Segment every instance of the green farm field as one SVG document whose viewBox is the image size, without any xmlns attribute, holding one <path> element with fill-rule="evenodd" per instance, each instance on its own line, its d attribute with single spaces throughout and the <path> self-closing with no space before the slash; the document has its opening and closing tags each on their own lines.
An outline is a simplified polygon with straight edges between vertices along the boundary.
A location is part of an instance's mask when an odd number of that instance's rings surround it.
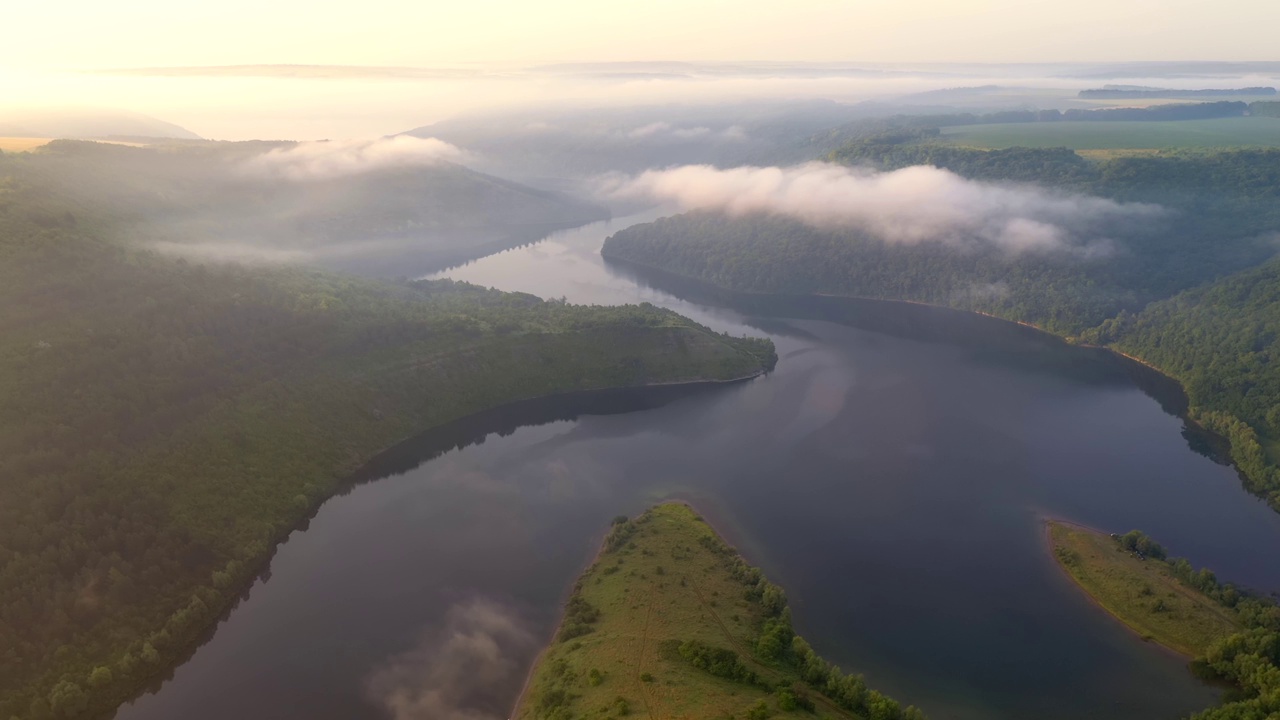
<svg viewBox="0 0 1280 720">
<path fill-rule="evenodd" d="M 956 144 L 981 148 L 1032 147 L 1066 147 L 1078 150 L 1093 150 L 1234 147 L 1253 146 L 1280 147 L 1280 118 L 1262 117 L 1231 117 L 1206 120 L 1014 123 L 961 126 L 943 128 L 943 137 Z"/>
</svg>

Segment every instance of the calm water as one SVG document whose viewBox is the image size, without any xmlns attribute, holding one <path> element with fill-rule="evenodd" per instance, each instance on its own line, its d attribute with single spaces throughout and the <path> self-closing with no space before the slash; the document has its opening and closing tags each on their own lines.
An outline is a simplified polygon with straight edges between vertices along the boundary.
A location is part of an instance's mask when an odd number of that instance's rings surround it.
<svg viewBox="0 0 1280 720">
<path fill-rule="evenodd" d="M 1190 678 L 1183 661 L 1135 638 L 1089 604 L 1060 573 L 1045 550 L 1041 517 L 1053 514 L 1117 532 L 1140 527 L 1194 562 L 1256 589 L 1280 590 L 1280 517 L 1243 491 L 1233 471 L 1192 450 L 1181 421 L 1140 388 L 1160 386 L 1103 354 L 1068 346 L 1017 326 L 927 309 L 867 304 L 839 314 L 847 325 L 818 320 L 832 309 L 795 302 L 771 308 L 787 317 L 755 318 L 682 300 L 600 260 L 597 249 L 609 232 L 652 215 L 587 226 L 444 273 L 453 278 L 587 303 L 654 301 L 724 331 L 771 335 L 782 359 L 766 378 L 693 393 L 618 393 L 521 404 L 406 443 L 371 468 L 366 481 L 325 505 L 305 531 L 295 532 L 275 557 L 270 574 L 171 681 L 119 713 L 124 720 L 259 718 L 445 720 L 505 718 L 533 657 L 557 620 L 559 601 L 598 543 L 609 518 L 668 497 L 688 498 L 791 595 L 797 627 L 823 655 L 936 718 L 1175 718 L 1214 702 L 1215 692 Z"/>
</svg>

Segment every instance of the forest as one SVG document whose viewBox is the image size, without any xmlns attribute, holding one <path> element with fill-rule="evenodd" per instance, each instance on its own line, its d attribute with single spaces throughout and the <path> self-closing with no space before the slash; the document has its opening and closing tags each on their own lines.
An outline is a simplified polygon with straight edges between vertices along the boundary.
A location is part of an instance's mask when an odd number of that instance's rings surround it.
<svg viewBox="0 0 1280 720">
<path fill-rule="evenodd" d="M 757 375 L 776 360 L 769 341 L 723 336 L 655 306 L 585 307 L 446 281 L 384 283 L 308 269 L 197 262 L 156 252 L 139 239 L 139 212 L 147 209 L 145 192 L 111 208 L 66 172 L 56 147 L 50 154 L 0 155 L 0 717 L 34 719 L 106 714 L 184 658 L 263 569 L 275 547 L 374 454 L 418 432 L 506 402 L 567 391 L 666 382 L 724 380 Z M 116 179 L 123 192 L 136 180 L 125 166 Z"/>
<path fill-rule="evenodd" d="M 1280 151 L 1247 149 L 1209 152 L 1174 151 L 1091 160 L 1066 149 L 977 150 L 933 142 L 935 129 L 898 128 L 850 143 L 830 155 L 831 162 L 889 170 L 929 164 L 983 182 L 1032 184 L 1056 193 L 1158 205 L 1168 214 L 1133 227 L 1102 228 L 1119 250 L 1096 258 L 1080 253 L 1008 252 L 992 244 L 957 242 L 886 243 L 857 228 L 821 228 L 778 214 L 755 213 L 733 217 L 709 211 L 692 212 L 620 231 L 605 243 L 606 257 L 655 268 L 740 292 L 824 294 L 915 301 L 977 311 L 1029 324 L 1077 341 L 1110 346 L 1147 362 L 1185 384 L 1193 418 L 1232 441 L 1232 453 L 1249 486 L 1280 511 L 1280 476 L 1274 439 L 1280 436 L 1280 386 L 1270 363 L 1276 347 L 1280 300 L 1276 295 L 1275 234 L 1280 228 Z"/>
</svg>

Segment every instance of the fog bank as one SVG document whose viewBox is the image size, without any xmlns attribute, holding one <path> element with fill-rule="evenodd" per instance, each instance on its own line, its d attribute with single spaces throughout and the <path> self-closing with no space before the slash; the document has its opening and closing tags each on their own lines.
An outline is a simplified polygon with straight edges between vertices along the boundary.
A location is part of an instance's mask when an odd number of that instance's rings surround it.
<svg viewBox="0 0 1280 720">
<path fill-rule="evenodd" d="M 434 138 L 423 138 L 402 135 L 392 137 L 301 142 L 289 147 L 276 148 L 248 160 L 245 164 L 246 171 L 265 176 L 293 180 L 316 180 L 363 173 L 390 168 L 435 166 L 448 162 L 460 162 L 465 159 L 465 153 L 455 146 Z"/>
<path fill-rule="evenodd" d="M 1156 218 L 1165 212 L 1159 207 L 1053 192 L 1026 186 L 999 185 L 969 180 L 949 171 L 929 166 L 916 166 L 886 173 L 819 162 L 787 167 L 742 167 L 723 169 L 702 165 L 647 171 L 635 176 L 612 176 L 602 179 L 605 197 L 615 200 L 643 200 L 673 204 L 684 210 L 710 210 L 736 216 L 757 213 L 785 216 L 822 229 L 850 228 L 860 230 L 886 242 L 911 244 L 929 241 L 952 243 L 986 242 L 1014 252 L 1068 249 L 1092 257 L 1110 253 L 1114 243 L 1100 234 L 1103 225 L 1113 231 Z"/>
</svg>

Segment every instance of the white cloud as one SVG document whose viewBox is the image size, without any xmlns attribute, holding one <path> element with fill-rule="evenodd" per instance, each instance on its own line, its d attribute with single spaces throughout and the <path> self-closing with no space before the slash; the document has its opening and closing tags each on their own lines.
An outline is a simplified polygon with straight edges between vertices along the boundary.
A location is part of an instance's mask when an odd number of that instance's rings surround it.
<svg viewBox="0 0 1280 720">
<path fill-rule="evenodd" d="M 702 165 L 647 171 L 637 176 L 615 176 L 604 178 L 605 194 L 612 198 L 649 200 L 675 204 L 685 210 L 716 210 L 735 217 L 756 212 L 788 216 L 818 228 L 856 228 L 890 243 L 985 241 L 1012 251 L 1072 249 L 1090 258 L 1109 253 L 1115 244 L 1099 234 L 1102 227 L 1113 230 L 1129 222 L 1149 221 L 1165 212 L 1157 206 L 1116 202 L 1101 198 L 1055 193 L 1031 187 L 1000 185 L 971 181 L 949 171 L 922 165 L 885 173 L 820 162 L 788 167 L 743 167 L 723 169 Z"/>
<path fill-rule="evenodd" d="M 464 160 L 466 155 L 459 147 L 434 138 L 420 138 L 404 135 L 371 139 L 309 141 L 271 150 L 248 160 L 245 165 L 248 172 L 294 180 L 315 180 L 370 172 L 387 168 L 431 166 Z"/>
</svg>

